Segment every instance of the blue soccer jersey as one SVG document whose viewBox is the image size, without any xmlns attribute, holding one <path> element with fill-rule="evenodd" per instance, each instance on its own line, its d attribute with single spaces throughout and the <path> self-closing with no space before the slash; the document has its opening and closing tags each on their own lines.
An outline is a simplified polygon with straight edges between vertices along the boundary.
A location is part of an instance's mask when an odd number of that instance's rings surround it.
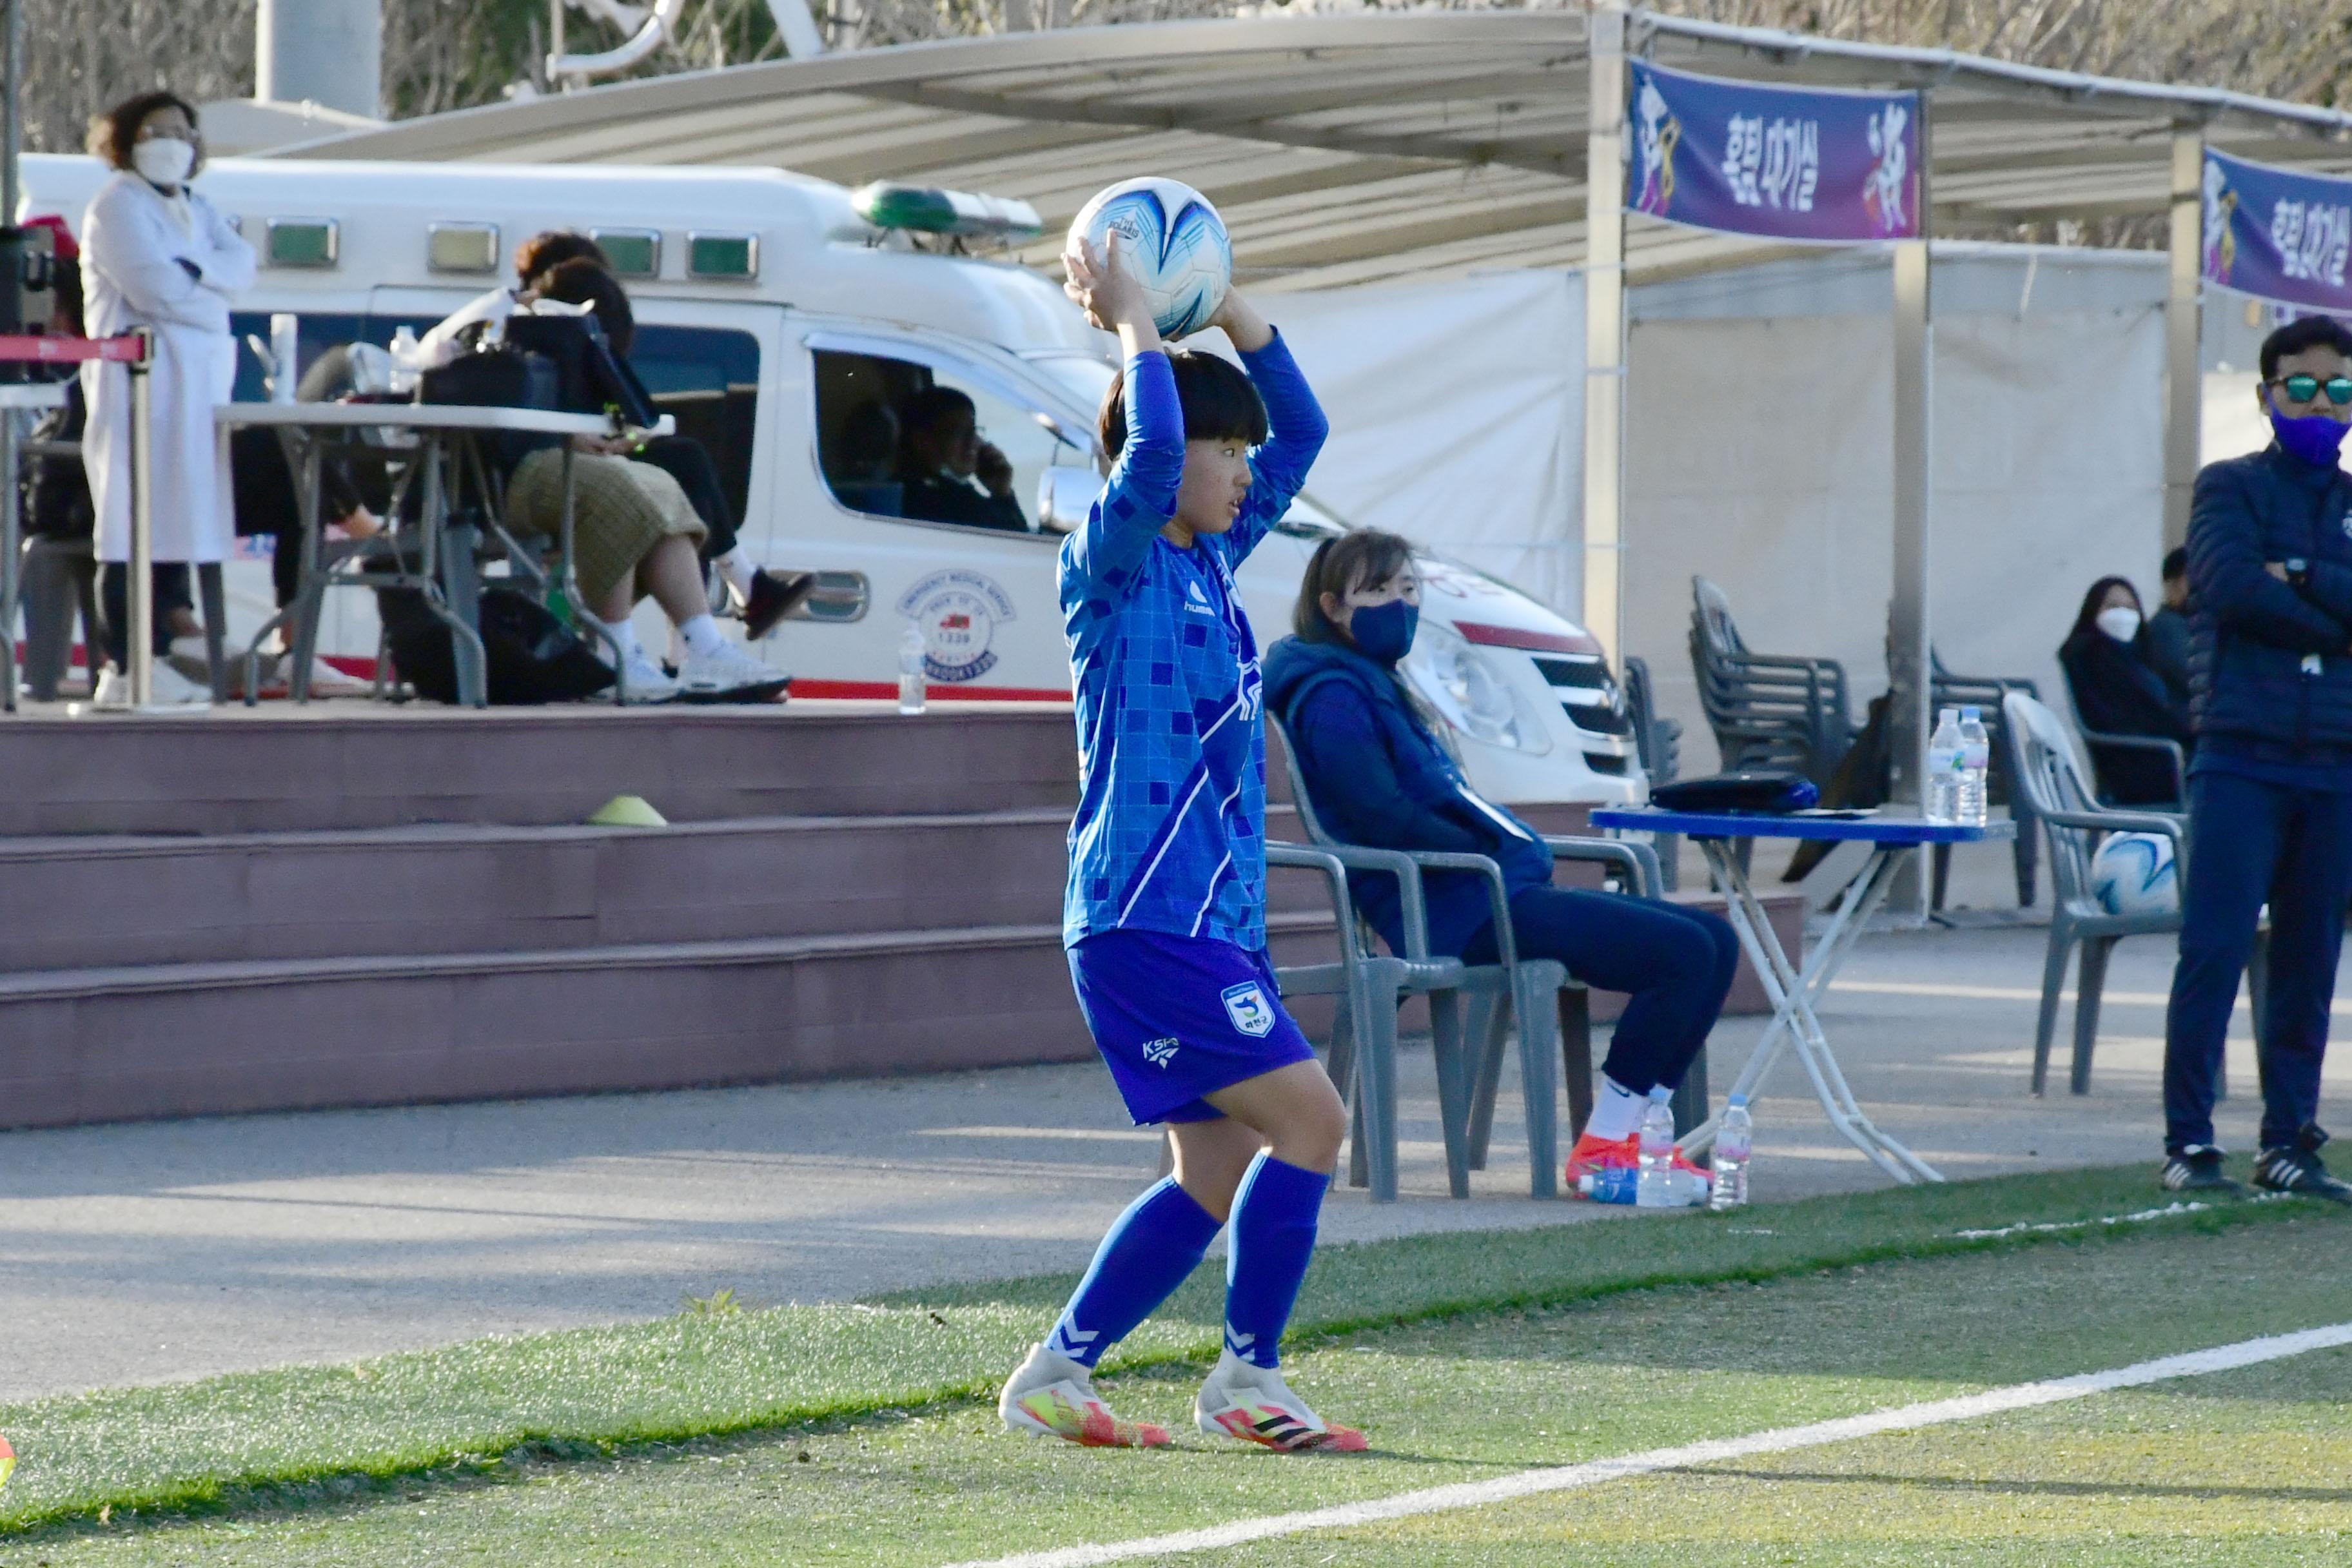
<svg viewBox="0 0 2352 1568">
<path fill-rule="evenodd" d="M 1249 455 L 1253 481 L 1232 530 L 1181 549 L 1159 532 L 1174 515 L 1185 446 L 1172 370 L 1163 353 L 1139 354 L 1126 369 L 1128 439 L 1102 496 L 1060 552 L 1060 598 L 1073 667 L 1082 796 L 1070 831 L 1064 936 L 1069 946 L 1099 931 L 1135 929 L 1226 941 L 1254 952 L 1264 949 L 1264 754 L 1258 652 L 1233 574 L 1294 499 L 1328 430 L 1322 413 L 1280 339 L 1241 358 L 1266 406 L 1271 437 Z"/>
</svg>

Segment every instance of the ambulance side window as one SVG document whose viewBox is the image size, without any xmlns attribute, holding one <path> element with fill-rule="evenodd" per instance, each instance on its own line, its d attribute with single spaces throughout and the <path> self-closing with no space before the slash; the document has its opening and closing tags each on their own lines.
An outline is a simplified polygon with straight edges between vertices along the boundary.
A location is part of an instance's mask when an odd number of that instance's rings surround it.
<svg viewBox="0 0 2352 1568">
<path fill-rule="evenodd" d="M 862 514 L 1012 532 L 1037 532 L 1036 502 L 1040 479 L 1048 466 L 1090 465 L 1090 457 L 1063 437 L 1046 416 L 1005 397 L 980 379 L 921 363 L 874 353 L 814 350 L 819 467 L 839 503 Z"/>
</svg>

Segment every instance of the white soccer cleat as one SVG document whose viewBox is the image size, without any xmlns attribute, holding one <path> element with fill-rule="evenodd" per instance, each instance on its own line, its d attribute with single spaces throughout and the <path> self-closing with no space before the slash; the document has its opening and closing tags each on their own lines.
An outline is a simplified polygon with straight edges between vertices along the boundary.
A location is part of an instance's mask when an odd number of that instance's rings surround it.
<svg viewBox="0 0 2352 1568">
<path fill-rule="evenodd" d="M 681 700 L 690 702 L 771 701 L 787 687 L 791 679 L 730 643 L 707 655 L 688 651 L 680 666 L 678 679 Z"/>
<path fill-rule="evenodd" d="M 1164 1426 L 1117 1418 L 1092 1388 L 1090 1369 L 1040 1344 L 1005 1383 L 999 1400 L 1000 1419 L 1009 1431 L 1028 1436 L 1055 1437 L 1085 1447 L 1157 1447 L 1169 1446 L 1171 1437 Z"/>
<path fill-rule="evenodd" d="M 1285 1452 L 1323 1451 L 1360 1453 L 1369 1447 L 1365 1435 L 1359 1430 L 1328 1424 L 1289 1389 L 1278 1370 L 1257 1367 L 1226 1350 L 1195 1399 L 1195 1425 L 1206 1436 L 1230 1438 Z"/>
</svg>

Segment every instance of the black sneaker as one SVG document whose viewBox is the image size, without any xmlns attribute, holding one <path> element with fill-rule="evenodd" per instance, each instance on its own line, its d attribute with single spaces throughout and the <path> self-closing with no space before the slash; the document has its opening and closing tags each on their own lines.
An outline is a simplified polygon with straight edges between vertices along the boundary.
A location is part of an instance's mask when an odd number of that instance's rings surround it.
<svg viewBox="0 0 2352 1568">
<path fill-rule="evenodd" d="M 2223 1165 L 2226 1152 L 2215 1145 L 2191 1145 L 2169 1157 L 2160 1174 L 2160 1185 L 2167 1191 L 2212 1194 L 2221 1195 L 2243 1195 L 2245 1187 L 2226 1174 Z"/>
<path fill-rule="evenodd" d="M 2352 1206 L 2352 1185 L 2329 1174 L 2315 1149 L 2296 1145 L 2263 1149 L 2256 1158 L 2254 1172 L 2254 1185 L 2268 1191 L 2315 1197 Z"/>
<path fill-rule="evenodd" d="M 806 599 L 817 581 L 814 573 L 794 573 L 781 577 L 759 568 L 754 573 L 751 589 L 742 611 L 746 640 L 757 642 L 766 637 L 788 612 Z"/>
</svg>

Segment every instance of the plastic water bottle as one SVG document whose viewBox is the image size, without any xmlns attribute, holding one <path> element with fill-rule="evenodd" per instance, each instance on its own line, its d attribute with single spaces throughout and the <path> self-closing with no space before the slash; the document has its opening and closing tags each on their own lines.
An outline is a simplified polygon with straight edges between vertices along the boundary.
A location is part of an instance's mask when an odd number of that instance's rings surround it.
<svg viewBox="0 0 2352 1568">
<path fill-rule="evenodd" d="M 1709 1206 L 1717 1212 L 1743 1206 L 1748 1202 L 1748 1168 L 1752 1151 L 1753 1124 L 1745 1095 L 1731 1095 L 1717 1130 L 1712 1152 Z"/>
<path fill-rule="evenodd" d="M 1640 1207 L 1675 1207 L 1673 1160 L 1675 1135 L 1670 1088 L 1662 1084 L 1652 1089 L 1638 1131 L 1639 1171 L 1635 1205 Z"/>
<path fill-rule="evenodd" d="M 1962 742 L 1957 708 L 1941 709 L 1938 723 L 1929 742 L 1923 805 L 1928 822 L 1948 824 L 1958 821 Z"/>
<path fill-rule="evenodd" d="M 925 710 L 927 700 L 926 640 L 920 626 L 910 619 L 898 645 L 898 711 L 903 715 L 919 715 Z"/>
<path fill-rule="evenodd" d="M 1615 1205 L 1631 1205 L 1636 1202 L 1638 1180 L 1637 1172 L 1619 1167 L 1612 1167 L 1583 1174 L 1578 1178 L 1577 1188 L 1580 1194 L 1591 1201 Z"/>
<path fill-rule="evenodd" d="M 1982 826 L 1988 819 L 1988 782 L 1990 761 L 1990 741 L 1979 707 L 1964 706 L 1959 710 L 1960 763 L 1956 819 L 1963 825 Z"/>
</svg>

